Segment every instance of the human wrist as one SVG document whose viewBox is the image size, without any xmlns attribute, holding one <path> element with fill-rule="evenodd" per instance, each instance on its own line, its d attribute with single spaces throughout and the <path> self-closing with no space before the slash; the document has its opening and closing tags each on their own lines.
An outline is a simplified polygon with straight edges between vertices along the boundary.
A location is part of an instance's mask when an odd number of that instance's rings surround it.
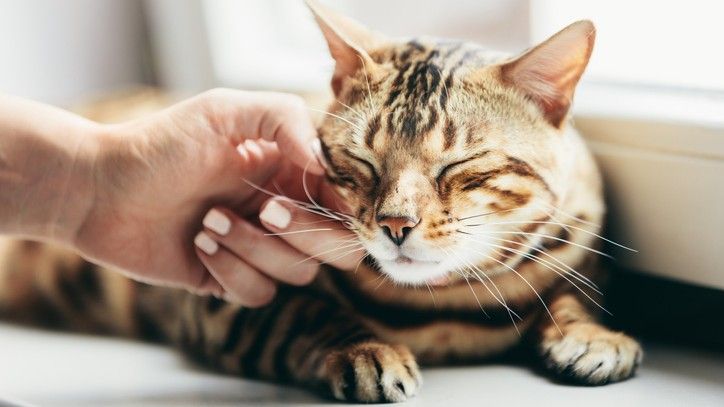
<svg viewBox="0 0 724 407">
<path fill-rule="evenodd" d="M 49 106 L 15 97 L 0 95 L 0 233 L 34 239 L 66 242 L 71 239 L 73 231 L 83 219 L 83 214 L 92 202 L 93 188 L 93 169 L 101 126 L 66 111 Z"/>
<path fill-rule="evenodd" d="M 45 216 L 37 214 L 37 228 L 34 232 L 38 238 L 74 247 L 77 235 L 84 225 L 96 204 L 98 191 L 97 172 L 99 162 L 108 143 L 105 126 L 92 122 L 79 121 L 68 125 L 63 134 L 64 143 L 52 146 L 48 160 L 56 162 L 44 169 L 46 174 L 33 189 L 39 207 L 36 211 L 45 210 Z"/>
</svg>

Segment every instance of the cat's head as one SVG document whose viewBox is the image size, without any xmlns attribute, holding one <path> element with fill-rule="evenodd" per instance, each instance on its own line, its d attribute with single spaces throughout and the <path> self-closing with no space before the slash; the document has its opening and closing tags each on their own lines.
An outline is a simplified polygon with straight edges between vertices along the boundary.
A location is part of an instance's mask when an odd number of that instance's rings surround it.
<svg viewBox="0 0 724 407">
<path fill-rule="evenodd" d="M 445 282 L 458 271 L 474 265 L 504 272 L 512 253 L 495 249 L 520 236 L 519 231 L 535 232 L 538 224 L 532 223 L 557 204 L 566 192 L 573 152 L 565 130 L 573 92 L 591 54 L 596 31 L 590 21 L 578 21 L 539 45 L 512 59 L 469 43 L 425 39 L 398 41 L 389 39 L 310 0 L 310 6 L 320 26 L 336 64 L 331 84 L 336 98 L 319 130 L 330 179 L 349 207 L 359 239 L 383 272 L 396 282 L 416 285 Z"/>
</svg>

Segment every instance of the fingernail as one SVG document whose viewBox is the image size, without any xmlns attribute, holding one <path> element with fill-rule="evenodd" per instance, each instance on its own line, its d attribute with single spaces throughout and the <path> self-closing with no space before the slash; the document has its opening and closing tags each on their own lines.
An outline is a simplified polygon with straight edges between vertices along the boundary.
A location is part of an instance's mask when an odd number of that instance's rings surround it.
<svg viewBox="0 0 724 407">
<path fill-rule="evenodd" d="M 211 209 L 206 215 L 202 221 L 203 225 L 218 234 L 223 236 L 228 234 L 231 228 L 231 221 L 225 214 L 220 211 L 216 209 Z"/>
<path fill-rule="evenodd" d="M 322 150 L 321 143 L 320 139 L 316 138 L 315 138 L 311 144 L 311 148 L 314 156 L 317 158 L 318 162 L 323 168 L 327 168 L 328 164 L 325 158 L 324 154 Z"/>
<path fill-rule="evenodd" d="M 218 250 L 218 243 L 215 241 L 204 232 L 199 232 L 201 233 L 197 234 L 194 240 L 194 244 L 201 250 L 208 255 L 214 255 Z"/>
<path fill-rule="evenodd" d="M 285 229 L 289 224 L 291 220 L 291 214 L 288 209 L 275 200 L 270 200 L 267 204 L 259 216 L 262 221 L 279 229 Z"/>
</svg>

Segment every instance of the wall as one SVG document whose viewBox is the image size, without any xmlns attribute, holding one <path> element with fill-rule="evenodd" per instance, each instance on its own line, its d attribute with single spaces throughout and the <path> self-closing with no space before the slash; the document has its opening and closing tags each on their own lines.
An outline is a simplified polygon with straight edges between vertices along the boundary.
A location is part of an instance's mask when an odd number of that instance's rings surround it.
<svg viewBox="0 0 724 407">
<path fill-rule="evenodd" d="M 140 0 L 21 0 L 0 0 L 0 54 L 2 58 L 0 65 L 0 92 L 23 96 L 50 103 L 67 105 L 88 95 L 99 93 L 147 80 L 145 43 L 143 14 Z"/>
</svg>

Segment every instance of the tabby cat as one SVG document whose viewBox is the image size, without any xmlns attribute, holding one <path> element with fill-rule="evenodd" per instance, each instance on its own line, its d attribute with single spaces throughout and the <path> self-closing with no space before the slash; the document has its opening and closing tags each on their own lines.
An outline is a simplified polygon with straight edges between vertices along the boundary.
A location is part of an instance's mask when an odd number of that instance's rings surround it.
<svg viewBox="0 0 724 407">
<path fill-rule="evenodd" d="M 368 402 L 400 402 L 417 394 L 422 382 L 418 365 L 475 361 L 501 353 L 518 345 L 533 346 L 549 373 L 583 384 L 598 385 L 630 378 L 643 356 L 637 341 L 595 322 L 601 302 L 598 286 L 604 274 L 597 262 L 598 231 L 604 212 L 600 176 L 593 160 L 567 116 L 575 88 L 592 52 L 595 30 L 589 21 L 578 21 L 514 59 L 465 42 L 420 39 L 401 41 L 390 40 L 311 1 L 310 6 L 337 62 L 331 84 L 336 98 L 319 129 L 329 180 L 349 206 L 349 224 L 370 256 L 354 273 L 327 268 L 310 287 L 283 287 L 273 303 L 261 309 L 249 309 L 214 298 L 197 297 L 177 290 L 146 286 L 101 269 L 59 249 L 23 241 L 5 246 L 0 256 L 0 310 L 17 318 L 52 315 L 66 327 L 172 342 L 201 363 L 230 374 L 293 383 L 324 391 L 341 400 Z"/>
</svg>

